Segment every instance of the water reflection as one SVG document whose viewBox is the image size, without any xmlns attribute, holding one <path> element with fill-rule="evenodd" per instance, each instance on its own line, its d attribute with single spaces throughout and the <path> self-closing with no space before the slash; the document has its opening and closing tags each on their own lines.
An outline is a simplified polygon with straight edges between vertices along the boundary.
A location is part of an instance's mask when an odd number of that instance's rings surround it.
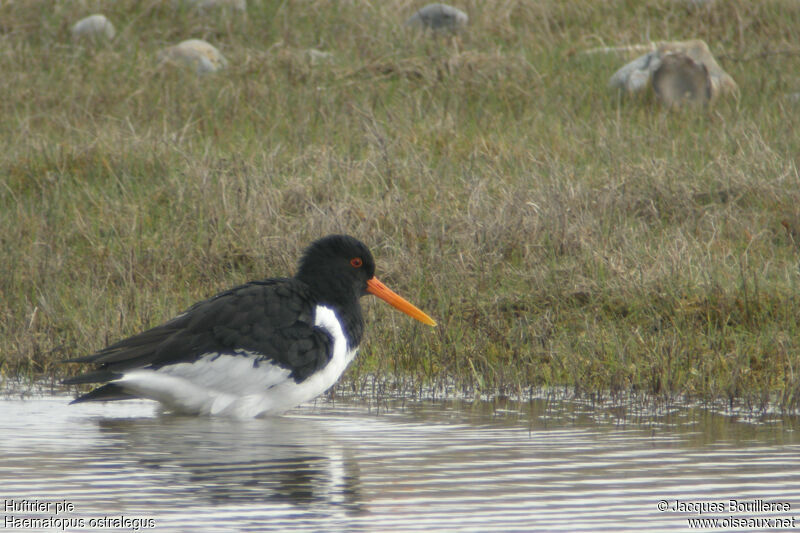
<svg viewBox="0 0 800 533">
<path fill-rule="evenodd" d="M 245 421 L 162 415 L 151 418 L 96 419 L 101 441 L 96 453 L 98 457 L 124 456 L 134 460 L 144 468 L 160 471 L 160 481 L 173 488 L 172 497 L 202 499 L 208 504 L 284 502 L 303 508 L 321 504 L 339 506 L 352 511 L 359 511 L 358 481 L 359 475 L 357 464 L 347 449 L 314 418 L 277 418 Z"/>
<path fill-rule="evenodd" d="M 76 506 L 75 516 L 121 515 L 155 518 L 158 531 L 342 531 L 445 530 L 450 531 L 593 530 L 686 530 L 686 514 L 658 511 L 658 500 L 702 501 L 736 499 L 800 502 L 800 436 L 796 418 L 774 418 L 743 422 L 698 408 L 686 407 L 647 413 L 636 408 L 602 409 L 577 402 L 388 402 L 375 404 L 351 401 L 307 407 L 280 418 L 242 421 L 152 414 L 153 405 L 143 402 L 69 407 L 65 398 L 46 397 L 28 401 L 0 400 L 0 485 L 5 498 L 67 500 Z"/>
</svg>

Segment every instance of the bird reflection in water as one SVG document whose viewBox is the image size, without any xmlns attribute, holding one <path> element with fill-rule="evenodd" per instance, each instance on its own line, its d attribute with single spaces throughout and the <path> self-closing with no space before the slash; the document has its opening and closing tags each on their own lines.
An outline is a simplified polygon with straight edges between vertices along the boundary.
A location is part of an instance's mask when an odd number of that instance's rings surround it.
<svg viewBox="0 0 800 533">
<path fill-rule="evenodd" d="M 165 497 L 175 499 L 177 504 L 188 498 L 194 506 L 199 498 L 207 505 L 285 503 L 302 508 L 335 507 L 349 514 L 361 512 L 359 489 L 359 468 L 352 455 L 317 419 L 300 417 L 279 417 L 249 420 L 242 420 L 170 415 L 162 415 L 151 418 L 98 419 L 98 425 L 105 442 L 97 443 L 104 448 L 111 445 L 117 458 L 121 455 L 145 467 L 165 475 L 164 484 L 169 487 Z"/>
</svg>

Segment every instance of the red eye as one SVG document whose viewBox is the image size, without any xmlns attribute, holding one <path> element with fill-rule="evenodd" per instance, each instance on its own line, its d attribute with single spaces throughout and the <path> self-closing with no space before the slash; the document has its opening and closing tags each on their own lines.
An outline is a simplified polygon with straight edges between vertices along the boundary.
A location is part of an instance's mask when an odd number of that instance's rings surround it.
<svg viewBox="0 0 800 533">
<path fill-rule="evenodd" d="M 357 257 L 354 258 L 350 260 L 350 264 L 355 268 L 357 268 L 361 267 L 363 263 L 361 258 Z"/>
</svg>

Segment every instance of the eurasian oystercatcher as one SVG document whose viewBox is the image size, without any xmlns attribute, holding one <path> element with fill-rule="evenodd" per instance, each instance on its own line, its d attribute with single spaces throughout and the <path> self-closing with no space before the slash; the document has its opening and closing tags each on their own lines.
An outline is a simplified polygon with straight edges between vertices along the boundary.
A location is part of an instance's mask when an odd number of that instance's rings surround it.
<svg viewBox="0 0 800 533">
<path fill-rule="evenodd" d="M 275 278 L 247 283 L 200 302 L 166 323 L 113 344 L 94 354 L 69 360 L 100 365 L 97 370 L 65 380 L 64 384 L 107 383 L 78 398 L 74 402 L 145 398 L 158 401 L 169 410 L 186 413 L 249 417 L 281 413 L 315 397 L 333 385 L 356 354 L 365 328 L 359 299 L 368 293 L 375 295 L 406 314 L 426 324 L 436 326 L 435 320 L 389 289 L 374 277 L 375 264 L 369 249 L 357 239 L 344 235 L 330 235 L 314 242 L 305 250 L 294 278 Z"/>
</svg>

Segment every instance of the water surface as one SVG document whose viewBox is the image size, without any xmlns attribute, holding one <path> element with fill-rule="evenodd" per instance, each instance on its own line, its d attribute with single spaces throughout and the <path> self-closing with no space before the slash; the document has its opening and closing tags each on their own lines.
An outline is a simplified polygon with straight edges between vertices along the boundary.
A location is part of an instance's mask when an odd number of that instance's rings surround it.
<svg viewBox="0 0 800 533">
<path fill-rule="evenodd" d="M 797 420 L 789 418 L 743 421 L 697 408 L 674 409 L 667 414 L 632 416 L 630 410 L 593 408 L 577 402 L 538 400 L 516 403 L 412 402 L 382 403 L 379 408 L 360 401 L 319 402 L 278 418 L 242 421 L 157 414 L 152 403 L 142 401 L 68 406 L 66 396 L 0 400 L 0 503 L 7 505 L 2 520 L 32 518 L 83 520 L 83 527 L 64 528 L 73 531 L 232 531 L 460 531 L 689 530 L 688 518 L 729 519 L 714 531 L 754 529 L 729 520 L 762 518 L 800 521 L 800 442 Z M 790 506 L 789 510 L 764 509 L 764 503 Z M 730 499 L 748 508 L 729 511 Z M 19 509 L 28 502 L 48 509 Z M 667 511 L 659 511 L 659 501 L 667 501 Z"/>
</svg>

